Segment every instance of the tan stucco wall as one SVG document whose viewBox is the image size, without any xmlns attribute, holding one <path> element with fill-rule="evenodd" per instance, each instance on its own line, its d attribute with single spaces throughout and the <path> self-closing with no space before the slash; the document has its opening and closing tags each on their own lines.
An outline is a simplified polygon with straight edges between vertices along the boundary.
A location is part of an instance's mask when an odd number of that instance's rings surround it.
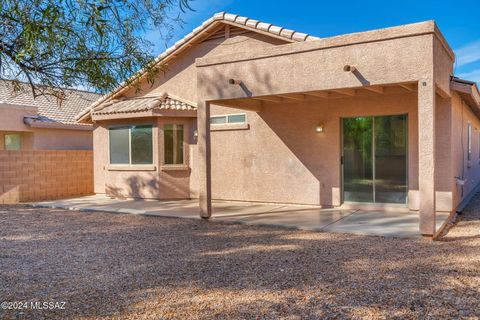
<svg viewBox="0 0 480 320">
<path fill-rule="evenodd" d="M 195 64 L 195 60 L 200 57 L 215 56 L 242 51 L 256 50 L 277 45 L 285 44 L 287 42 L 251 32 L 245 34 L 226 39 L 219 39 L 207 40 L 195 45 L 188 50 L 178 55 L 175 59 L 164 66 L 165 70 L 158 75 L 153 86 L 145 80 L 140 87 L 141 94 L 145 94 L 149 92 L 166 92 L 194 102 L 197 102 L 197 72 Z M 137 94 L 135 87 L 123 94 L 126 96 L 133 96 Z"/>
<path fill-rule="evenodd" d="M 248 54 L 244 53 L 229 56 L 215 62 L 213 58 L 204 58 L 197 61 L 198 71 L 199 99 L 214 101 L 220 99 L 243 98 L 247 96 L 245 86 L 252 96 L 285 93 L 289 93 L 355 87 L 364 85 L 387 84 L 412 81 L 416 82 L 420 79 L 433 79 L 433 35 L 427 34 L 410 37 L 393 39 L 377 42 L 366 42 L 361 44 L 348 46 L 327 46 L 321 41 L 313 41 L 306 43 L 296 43 L 286 46 L 265 49 L 262 54 L 266 57 L 252 60 Z M 343 65 L 350 64 L 357 67 L 359 75 L 343 71 Z M 227 82 L 231 78 L 243 80 L 244 86 L 232 86 Z"/>
<path fill-rule="evenodd" d="M 34 149 L 41 150 L 93 150 L 93 133 L 89 130 L 74 130 L 54 129 L 34 128 L 30 131 L 33 133 Z"/>
<path fill-rule="evenodd" d="M 30 131 L 31 129 L 30 127 L 24 124 L 23 119 L 26 116 L 32 116 L 36 114 L 38 109 L 33 107 L 21 106 L 15 106 L 8 104 L 0 104 L 0 131 Z"/>
<path fill-rule="evenodd" d="M 310 204 L 330 206 L 340 205 L 341 179 L 341 117 L 348 117 L 382 115 L 408 114 L 409 180 L 409 189 L 418 190 L 418 164 L 417 98 L 415 93 L 383 95 L 361 98 L 357 97 L 320 101 L 282 104 L 265 106 L 260 113 L 248 112 L 249 130 L 212 131 L 212 198 L 218 199 Z M 243 111 L 229 108 L 212 107 L 212 114 L 235 113 Z M 315 126 L 324 123 L 325 131 L 322 135 L 315 132 Z"/>
<path fill-rule="evenodd" d="M 436 142 L 435 156 L 437 169 L 435 177 L 436 191 L 436 211 L 452 211 L 452 169 L 451 165 L 452 155 L 452 142 L 451 131 L 452 115 L 451 100 L 442 98 L 437 94 L 435 98 L 436 104 L 436 114 L 435 118 Z"/>
<path fill-rule="evenodd" d="M 160 155 L 156 161 L 157 169 L 153 172 L 125 171 L 115 172 L 104 169 L 108 163 L 108 126 L 119 124 L 131 124 L 138 123 L 137 119 L 133 120 L 104 121 L 97 123 L 93 136 L 95 164 L 95 192 L 113 194 L 117 191 L 117 196 L 127 197 L 164 198 L 188 198 L 197 196 L 198 184 L 198 171 L 195 166 L 198 162 L 198 157 L 194 132 L 196 128 L 196 119 L 184 118 L 172 119 L 187 124 L 188 138 L 188 150 L 187 157 L 191 171 L 163 171 L 159 169 Z M 180 55 L 172 62 L 165 66 L 165 70 L 159 74 L 153 86 L 146 82 L 141 85 L 141 94 L 156 92 L 166 92 L 194 102 L 197 100 L 197 79 L 195 61 L 198 57 L 258 49 L 263 47 L 281 44 L 285 44 L 286 42 L 255 33 L 247 33 L 233 38 L 208 40 L 196 45 Z M 165 121 L 173 120 L 158 118 L 158 120 L 140 120 L 154 122 L 161 129 Z M 162 131 L 158 129 L 158 143 L 163 143 Z M 126 92 L 124 96 L 134 96 L 136 88 Z M 155 144 L 157 149 L 162 151 L 161 145 Z M 131 187 L 137 185 L 143 187 Z"/>
<path fill-rule="evenodd" d="M 455 208 L 480 182 L 480 159 L 479 154 L 480 140 L 480 121 L 467 104 L 463 103 L 458 94 L 452 95 L 452 102 L 451 106 L 452 110 L 451 134 L 452 140 L 452 162 L 451 187 L 453 191 L 453 208 Z M 472 157 L 470 163 L 467 160 L 468 145 L 467 144 L 467 125 L 470 121 L 472 125 Z M 463 187 L 463 196 L 461 186 L 456 185 L 454 176 L 464 177 L 467 181 Z"/>
<path fill-rule="evenodd" d="M 53 129 L 31 128 L 27 131 L 1 131 L 0 127 L 0 150 L 4 150 L 4 135 L 15 133 L 21 135 L 21 149 L 24 150 L 93 150 L 93 131 Z"/>
</svg>

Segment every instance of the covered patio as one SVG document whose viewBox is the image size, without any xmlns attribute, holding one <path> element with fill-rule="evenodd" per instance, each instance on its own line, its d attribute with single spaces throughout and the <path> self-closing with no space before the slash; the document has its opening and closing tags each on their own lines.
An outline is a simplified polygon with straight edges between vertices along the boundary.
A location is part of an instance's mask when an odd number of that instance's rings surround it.
<svg viewBox="0 0 480 320">
<path fill-rule="evenodd" d="M 398 237 L 421 237 L 418 229 L 419 217 L 418 213 L 399 211 L 391 211 L 387 212 L 375 210 L 343 209 L 323 209 L 316 206 L 262 204 L 264 203 L 213 201 L 212 206 L 213 216 L 211 220 L 222 222 L 247 224 L 314 231 Z M 175 218 L 201 219 L 198 214 L 199 208 L 197 200 L 160 201 L 154 200 L 126 200 L 114 199 L 101 195 L 90 196 L 70 199 L 33 203 L 32 206 L 52 208 L 57 208 L 90 212 L 107 212 L 121 214 L 135 214 Z M 436 226 L 437 233 L 441 231 L 449 218 L 447 213 L 437 215 Z"/>
<path fill-rule="evenodd" d="M 264 194 L 269 201 L 278 202 L 274 197 L 280 194 L 291 202 L 316 204 L 338 208 L 340 213 L 346 202 L 346 186 L 342 169 L 344 158 L 341 135 L 343 117 L 370 117 L 400 115 L 408 115 L 408 151 L 403 154 L 408 163 L 404 173 L 408 176 L 401 214 L 395 215 L 400 220 L 406 219 L 415 225 L 415 233 L 433 237 L 444 220 L 453 209 L 452 193 L 453 179 L 450 175 L 451 161 L 446 155 L 440 159 L 436 156 L 437 143 L 443 147 L 450 145 L 449 135 L 436 134 L 436 129 L 449 129 L 449 116 L 438 118 L 439 110 L 448 115 L 446 107 L 450 94 L 451 63 L 454 59 L 454 54 L 432 21 L 419 24 L 324 39 L 308 43 L 298 43 L 266 49 L 261 52 L 244 52 L 212 58 L 197 58 L 198 108 L 198 140 L 200 179 L 199 193 L 201 217 L 206 218 L 215 217 L 215 206 L 211 199 L 218 198 L 218 188 L 212 180 L 218 181 L 219 163 L 212 163 L 212 151 L 215 147 L 211 133 L 210 117 L 217 106 L 247 110 L 257 114 L 276 137 L 291 151 L 290 162 L 299 161 L 300 165 L 294 167 L 284 160 L 289 158 L 279 152 L 279 143 L 269 143 L 269 164 L 264 177 L 260 168 L 250 183 L 242 181 L 245 198 Z M 390 216 L 397 206 L 385 201 L 374 202 L 371 210 L 350 212 L 333 224 L 321 227 L 325 229 L 349 230 L 345 225 L 352 221 L 351 227 L 361 229 L 360 225 L 375 226 L 387 233 L 391 224 L 394 229 L 403 225 Z M 318 144 L 303 126 L 312 126 L 314 120 L 316 132 L 324 132 L 324 123 L 315 119 L 325 119 L 330 122 L 326 128 L 330 135 L 324 142 Z M 278 171 L 292 175 L 280 182 L 272 178 Z M 303 138 L 288 145 L 286 134 Z M 324 155 L 323 159 L 308 156 L 322 151 Z M 222 187 L 238 188 L 233 183 Z M 301 220 L 297 213 L 290 218 Z M 390 169 L 395 169 L 396 165 L 391 162 Z M 332 210 L 321 209 L 324 214 Z M 300 135 L 295 130 L 302 130 Z"/>
</svg>

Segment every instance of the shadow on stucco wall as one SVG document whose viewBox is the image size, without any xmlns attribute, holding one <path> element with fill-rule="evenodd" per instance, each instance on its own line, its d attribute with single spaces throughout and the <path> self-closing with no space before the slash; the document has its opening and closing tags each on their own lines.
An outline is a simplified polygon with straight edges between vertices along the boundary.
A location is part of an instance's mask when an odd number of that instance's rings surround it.
<svg viewBox="0 0 480 320">
<path fill-rule="evenodd" d="M 144 177 L 140 177 L 137 175 L 133 175 L 124 180 L 121 184 L 117 183 L 113 184 L 107 184 L 106 188 L 106 192 L 109 196 L 122 199 L 129 198 L 146 198 L 146 195 L 158 195 L 160 190 L 160 184 L 159 180 L 153 177 L 147 179 Z M 151 196 L 147 198 L 153 198 Z"/>
<path fill-rule="evenodd" d="M 320 122 L 326 122 L 325 116 L 320 109 L 309 105 L 302 105 L 294 103 L 287 104 L 264 106 L 262 111 L 257 114 L 296 158 L 302 166 L 302 169 L 310 173 L 318 186 L 320 204 L 326 206 L 332 206 L 332 187 L 339 187 L 332 177 L 332 172 L 338 169 L 336 165 L 329 160 L 334 153 L 338 155 L 339 149 L 334 144 L 336 140 L 332 140 L 327 145 L 325 142 L 327 134 L 332 134 L 331 132 L 327 133 L 319 134 L 315 132 L 315 126 Z"/>
<path fill-rule="evenodd" d="M 172 171 L 167 174 L 162 174 L 160 177 L 157 172 L 156 172 L 148 176 L 133 175 L 121 181 L 121 184 L 117 181 L 112 184 L 107 184 L 106 189 L 107 196 L 108 195 L 115 198 L 124 199 L 130 198 L 139 199 L 189 199 L 189 193 L 188 182 L 187 184 L 178 181 L 189 180 L 189 171 Z"/>
</svg>

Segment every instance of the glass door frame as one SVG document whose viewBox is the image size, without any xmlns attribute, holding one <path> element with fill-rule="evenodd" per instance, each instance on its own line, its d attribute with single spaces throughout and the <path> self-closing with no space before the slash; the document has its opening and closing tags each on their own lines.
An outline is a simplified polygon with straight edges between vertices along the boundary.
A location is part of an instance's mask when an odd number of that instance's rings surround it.
<svg viewBox="0 0 480 320">
<path fill-rule="evenodd" d="M 409 117 L 408 113 L 399 113 L 397 114 L 376 115 L 350 116 L 340 117 L 340 164 L 341 194 L 341 203 L 345 204 L 372 205 L 390 207 L 408 207 L 409 175 Z M 375 120 L 372 121 L 372 180 L 373 196 L 374 202 L 367 202 L 345 201 L 345 192 L 344 188 L 345 184 L 344 162 L 344 119 L 355 118 L 370 117 L 372 118 L 379 117 L 400 116 L 405 115 L 406 119 L 406 134 L 405 138 L 406 150 L 406 196 L 405 203 L 389 203 L 375 202 L 375 161 Z"/>
</svg>

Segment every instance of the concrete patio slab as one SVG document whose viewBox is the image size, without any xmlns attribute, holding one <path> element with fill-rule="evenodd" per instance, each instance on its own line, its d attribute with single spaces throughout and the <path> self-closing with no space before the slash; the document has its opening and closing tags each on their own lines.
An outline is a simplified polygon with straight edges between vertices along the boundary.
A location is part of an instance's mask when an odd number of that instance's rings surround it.
<svg viewBox="0 0 480 320">
<path fill-rule="evenodd" d="M 340 209 L 324 209 L 314 206 L 269 204 L 246 202 L 213 201 L 212 220 L 255 225 L 262 225 L 318 231 L 401 237 L 419 237 L 419 213 L 402 211 L 396 212 L 374 210 Z M 159 201 L 155 200 L 124 200 L 114 199 L 101 195 L 96 195 L 71 199 L 33 203 L 34 206 L 89 211 L 102 211 L 114 213 L 147 215 L 176 218 L 185 218 L 200 219 L 198 200 Z M 448 218 L 448 214 L 437 214 L 437 231 L 444 225 Z"/>
<path fill-rule="evenodd" d="M 419 232 L 418 228 L 419 222 L 419 215 L 415 212 L 400 212 L 402 213 L 379 211 L 359 211 L 347 216 L 336 223 L 329 225 L 323 229 L 323 231 L 344 233 L 365 234 L 373 234 L 385 236 L 406 237 L 415 237 L 419 236 Z M 444 222 L 449 215 L 437 214 L 437 230 L 441 227 Z"/>
<path fill-rule="evenodd" d="M 238 215 L 227 215 L 214 218 L 219 220 L 258 225 L 279 226 L 306 230 L 321 231 L 330 225 L 335 223 L 357 211 L 358 210 L 342 210 L 314 208 L 306 208 L 287 206 L 262 214 Z"/>
</svg>

